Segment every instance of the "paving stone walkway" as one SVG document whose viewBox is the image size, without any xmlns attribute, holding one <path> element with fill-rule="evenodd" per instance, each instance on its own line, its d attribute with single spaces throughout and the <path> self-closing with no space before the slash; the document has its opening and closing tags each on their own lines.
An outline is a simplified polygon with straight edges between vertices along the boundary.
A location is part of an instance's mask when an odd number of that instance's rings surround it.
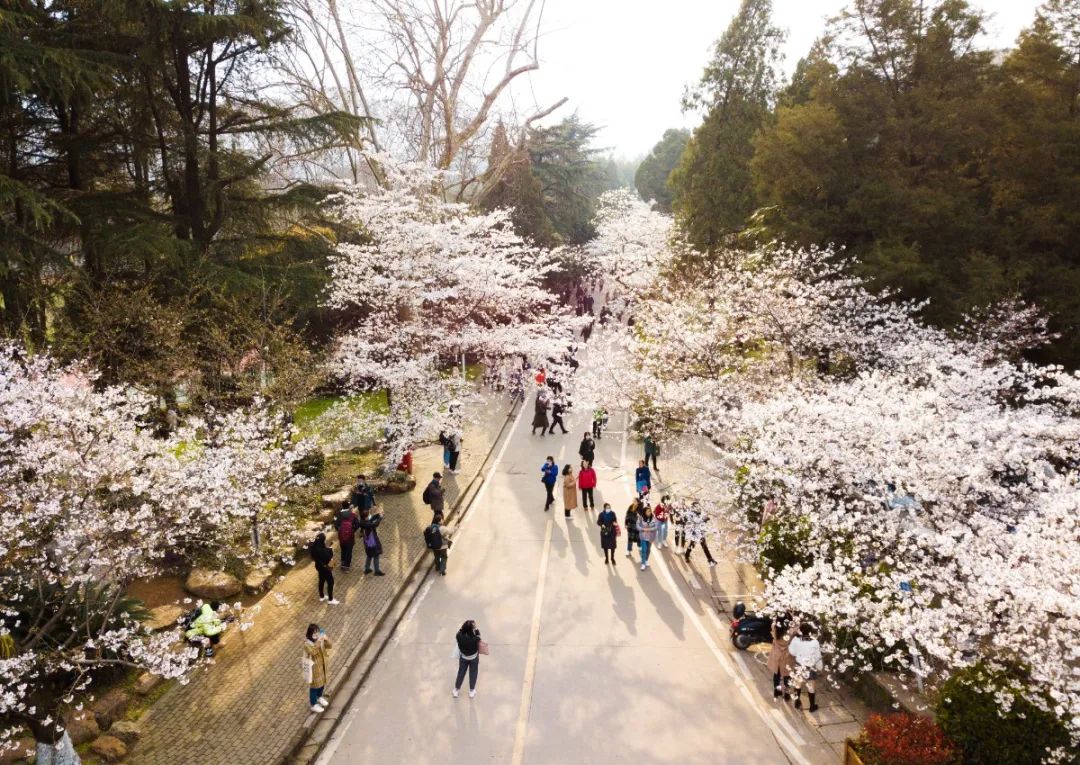
<svg viewBox="0 0 1080 765">
<path fill-rule="evenodd" d="M 381 562 L 385 577 L 363 575 L 363 548 L 358 544 L 352 571 L 335 570 L 335 595 L 343 603 L 332 607 L 318 601 L 316 575 L 311 561 L 303 561 L 287 573 L 262 600 L 252 629 L 230 635 L 213 665 L 197 671 L 188 684 L 172 687 L 142 718 L 143 735 L 128 761 L 142 765 L 265 765 L 272 765 L 285 758 L 308 714 L 307 689 L 301 675 L 300 659 L 304 629 L 312 621 L 325 628 L 333 644 L 331 678 L 343 665 L 352 649 L 372 632 L 385 605 L 394 598 L 419 556 L 426 554 L 421 531 L 431 518 L 430 508 L 422 503 L 421 494 L 433 471 L 441 469 L 442 448 L 436 445 L 419 449 L 413 458 L 417 487 L 406 495 L 376 495 L 386 514 L 379 531 L 384 550 Z M 478 471 L 507 418 L 509 403 L 506 397 L 490 397 L 465 411 L 466 426 L 459 474 L 443 478 L 448 508 L 452 506 Z"/>
</svg>

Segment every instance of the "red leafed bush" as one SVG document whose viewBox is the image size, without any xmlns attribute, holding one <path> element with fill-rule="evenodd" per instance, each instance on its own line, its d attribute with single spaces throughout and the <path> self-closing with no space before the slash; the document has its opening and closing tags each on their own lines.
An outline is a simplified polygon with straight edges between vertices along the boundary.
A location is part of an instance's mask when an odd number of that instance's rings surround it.
<svg viewBox="0 0 1080 765">
<path fill-rule="evenodd" d="M 871 715 L 865 723 L 860 741 L 860 755 L 867 765 L 953 765 L 959 761 L 959 750 L 932 719 L 905 713 L 895 713 L 887 715 Z"/>
</svg>

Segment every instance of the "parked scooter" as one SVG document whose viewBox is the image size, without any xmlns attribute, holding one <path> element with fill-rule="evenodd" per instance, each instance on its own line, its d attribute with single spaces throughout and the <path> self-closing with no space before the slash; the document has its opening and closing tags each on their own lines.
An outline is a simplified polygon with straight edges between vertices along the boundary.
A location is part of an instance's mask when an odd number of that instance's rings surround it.
<svg viewBox="0 0 1080 765">
<path fill-rule="evenodd" d="M 734 619 L 731 623 L 731 638 L 734 645 L 741 650 L 745 650 L 755 643 L 772 643 L 771 628 L 771 618 L 746 612 L 745 605 L 740 601 L 735 604 L 733 611 Z"/>
</svg>

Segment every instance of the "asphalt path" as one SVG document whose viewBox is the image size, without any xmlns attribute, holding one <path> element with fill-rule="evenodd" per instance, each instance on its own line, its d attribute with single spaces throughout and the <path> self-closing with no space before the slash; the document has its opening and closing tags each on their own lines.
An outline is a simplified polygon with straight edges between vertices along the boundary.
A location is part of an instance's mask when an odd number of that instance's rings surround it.
<svg viewBox="0 0 1080 765">
<path fill-rule="evenodd" d="M 503 438 L 484 483 L 456 535 L 446 577 L 431 574 L 321 756 L 318 765 L 365 763 L 638 763 L 743 763 L 818 765 L 801 751 L 799 736 L 760 703 L 733 671 L 721 626 L 673 571 L 671 552 L 654 550 L 650 569 L 640 571 L 637 551 L 627 559 L 622 536 L 616 566 L 605 565 L 594 511 L 574 510 L 572 520 L 563 519 L 561 483 L 553 510 L 545 513 L 540 468 L 547 454 L 578 466 L 577 448 L 589 416 L 580 411 L 567 418 L 570 435 L 531 436 L 531 399 Z M 638 447 L 627 454 L 624 413 L 614 413 L 610 429 L 597 444 L 598 504 L 610 501 L 620 521 L 630 500 Z M 467 680 L 459 699 L 450 694 L 457 666 L 454 634 L 466 619 L 475 619 L 492 652 L 481 658 L 476 698 L 467 697 Z"/>
</svg>

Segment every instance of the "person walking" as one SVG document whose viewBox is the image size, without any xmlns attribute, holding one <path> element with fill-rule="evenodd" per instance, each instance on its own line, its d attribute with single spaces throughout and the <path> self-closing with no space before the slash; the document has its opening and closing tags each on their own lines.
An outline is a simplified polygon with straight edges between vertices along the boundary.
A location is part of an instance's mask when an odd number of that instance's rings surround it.
<svg viewBox="0 0 1080 765">
<path fill-rule="evenodd" d="M 606 425 L 607 421 L 607 413 L 605 407 L 599 407 L 594 412 L 593 417 L 592 430 L 594 438 L 598 440 L 602 438 L 603 429 Z"/>
<path fill-rule="evenodd" d="M 767 669 L 771 672 L 775 699 L 782 695 L 785 701 L 790 700 L 790 679 L 792 667 L 792 657 L 790 651 L 791 637 L 788 633 L 788 619 L 778 618 L 772 621 L 771 630 L 772 641 L 767 663 Z"/>
<path fill-rule="evenodd" d="M 627 537 L 627 549 L 626 556 L 632 559 L 632 551 L 635 545 L 638 545 L 640 540 L 638 526 L 638 520 L 640 501 L 635 499 L 627 509 L 624 519 L 624 525 L 626 529 Z"/>
<path fill-rule="evenodd" d="M 436 570 L 442 575 L 446 575 L 448 551 L 452 543 L 452 532 L 447 526 L 443 525 L 443 513 L 436 513 L 431 524 L 424 531 L 425 546 L 433 552 Z"/>
<path fill-rule="evenodd" d="M 448 440 L 449 458 L 448 469 L 452 474 L 457 474 L 462 442 L 462 434 L 458 429 L 454 429 L 448 436 Z"/>
<path fill-rule="evenodd" d="M 818 708 L 816 701 L 816 681 L 818 673 L 823 669 L 823 660 L 819 642 L 814 636 L 814 627 L 808 623 L 801 623 L 799 629 L 799 634 L 790 641 L 789 648 L 790 655 L 794 661 L 793 674 L 795 681 L 795 699 L 794 706 L 798 709 L 802 709 L 801 694 L 804 686 L 808 692 L 809 702 L 808 712 L 815 712 Z"/>
<path fill-rule="evenodd" d="M 549 433 L 554 435 L 556 424 L 560 427 L 562 434 L 567 434 L 568 431 L 564 424 L 563 417 L 566 407 L 565 400 L 560 396 L 554 400 L 552 407 L 552 420 Z"/>
<path fill-rule="evenodd" d="M 339 546 L 341 553 L 341 567 L 343 571 L 351 570 L 351 565 L 356 532 L 360 525 L 360 519 L 352 509 L 352 505 L 348 502 L 344 502 L 337 517 L 334 521 L 334 525 L 337 532 Z"/>
<path fill-rule="evenodd" d="M 563 484 L 564 518 L 571 519 L 571 511 L 577 508 L 577 496 L 578 482 L 573 472 L 572 465 L 565 464 L 562 475 Z"/>
<path fill-rule="evenodd" d="M 537 428 L 540 428 L 540 435 L 546 435 L 549 426 L 548 411 L 548 403 L 547 388 L 543 388 L 537 395 L 534 406 L 534 416 L 532 422 L 532 435 L 536 435 Z"/>
<path fill-rule="evenodd" d="M 456 634 L 456 639 L 459 656 L 458 670 L 452 694 L 455 699 L 458 695 L 467 671 L 469 675 L 469 698 L 475 697 L 479 665 L 479 655 L 487 652 L 487 646 L 481 638 L 481 634 L 474 620 L 467 620 Z"/>
<path fill-rule="evenodd" d="M 612 510 L 610 504 L 604 503 L 603 508 L 597 518 L 597 524 L 600 529 L 600 543 L 605 555 L 605 564 L 616 565 L 616 540 L 618 535 L 617 516 Z"/>
<path fill-rule="evenodd" d="M 582 460 L 581 467 L 578 476 L 578 486 L 581 491 L 582 497 L 582 506 L 584 510 L 595 509 L 595 504 L 594 493 L 597 483 L 597 475 L 590 462 Z"/>
<path fill-rule="evenodd" d="M 546 494 L 546 498 L 544 510 L 547 512 L 555 501 L 553 491 L 559 476 L 559 471 L 553 456 L 549 455 L 546 460 L 541 469 L 542 473 L 542 482 L 545 487 Z"/>
<path fill-rule="evenodd" d="M 442 474 L 438 472 L 435 472 L 431 481 L 425 489 L 422 496 L 422 501 L 431 507 L 433 515 L 442 514 L 444 509 L 444 491 L 441 485 Z"/>
<path fill-rule="evenodd" d="M 367 483 L 365 474 L 358 474 L 354 485 L 350 492 L 350 504 L 358 510 L 371 509 L 375 503 L 373 491 Z"/>
<path fill-rule="evenodd" d="M 372 574 L 372 567 L 376 576 L 384 576 L 380 568 L 380 557 L 383 551 L 377 528 L 383 519 L 382 513 L 372 514 L 370 510 L 365 510 L 361 512 L 359 525 L 362 532 L 366 558 L 364 574 Z"/>
<path fill-rule="evenodd" d="M 581 441 L 578 452 L 582 460 L 591 466 L 595 459 L 595 442 L 592 436 L 589 432 L 585 432 Z"/>
<path fill-rule="evenodd" d="M 664 548 L 667 540 L 669 527 L 668 506 L 670 502 L 670 497 L 665 495 L 655 507 L 653 511 L 657 526 L 656 541 L 656 546 L 660 549 Z"/>
<path fill-rule="evenodd" d="M 653 468 L 658 471 L 657 460 L 659 453 L 659 446 L 651 434 L 646 434 L 644 438 L 644 449 L 645 463 L 647 466 L 651 457 Z"/>
<path fill-rule="evenodd" d="M 651 490 L 651 473 L 644 460 L 640 460 L 639 465 L 635 472 L 635 484 L 638 495 L 642 496 Z"/>
<path fill-rule="evenodd" d="M 685 528 L 686 522 L 685 515 L 685 511 L 681 504 L 677 502 L 670 502 L 665 504 L 669 517 L 669 521 L 674 529 L 674 537 L 676 549 L 685 546 L 686 542 L 685 535 Z"/>
<path fill-rule="evenodd" d="M 656 540 L 656 522 L 651 509 L 646 505 L 642 514 L 638 517 L 637 522 L 641 559 L 641 564 L 640 569 L 643 571 L 647 569 L 649 565 L 648 561 L 652 543 Z"/>
<path fill-rule="evenodd" d="M 707 537 L 709 530 L 709 518 L 700 508 L 696 501 L 686 510 L 685 519 L 687 545 L 684 554 L 685 561 L 689 563 L 692 550 L 696 544 L 700 544 L 710 567 L 715 567 L 717 563 L 712 556 L 707 544 Z"/>
<path fill-rule="evenodd" d="M 336 605 L 340 602 L 333 597 L 334 579 L 332 571 L 333 563 L 333 550 L 326 543 L 326 537 L 324 533 L 319 533 L 309 547 L 309 553 L 315 564 L 318 577 L 318 588 L 320 601 L 324 601 L 331 605 Z"/>
<path fill-rule="evenodd" d="M 447 432 L 445 430 L 440 431 L 438 439 L 440 444 L 443 448 L 443 468 L 449 471 L 450 465 L 450 441 Z"/>
<path fill-rule="evenodd" d="M 304 658 L 304 669 L 309 688 L 309 704 L 312 712 L 319 713 L 325 710 L 329 702 L 329 697 L 325 692 L 328 676 L 328 653 L 332 646 L 324 630 L 314 623 L 310 623 L 305 631 Z"/>
</svg>

